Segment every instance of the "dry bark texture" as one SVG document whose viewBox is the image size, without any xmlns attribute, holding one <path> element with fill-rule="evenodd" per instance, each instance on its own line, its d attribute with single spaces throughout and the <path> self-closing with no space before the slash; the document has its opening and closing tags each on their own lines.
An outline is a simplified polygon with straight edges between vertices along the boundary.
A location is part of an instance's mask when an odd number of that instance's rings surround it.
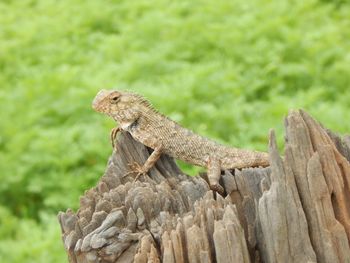
<svg viewBox="0 0 350 263">
<path fill-rule="evenodd" d="M 144 163 L 151 151 L 132 139 L 130 135 L 124 132 L 119 136 L 116 147 L 108 163 L 106 171 L 96 187 L 87 191 L 80 200 L 80 209 L 75 213 L 69 209 L 65 212 L 60 212 L 58 216 L 62 231 L 62 238 L 70 262 L 170 262 L 218 262 L 222 263 L 243 262 L 350 262 L 350 251 L 349 247 L 350 231 L 350 137 L 342 138 L 324 128 L 303 111 L 290 113 L 285 122 L 286 130 L 285 152 L 283 159 L 278 153 L 274 132 L 270 133 L 269 153 L 271 166 L 267 168 L 254 168 L 224 172 L 221 183 L 224 187 L 226 192 L 224 197 L 210 191 L 205 176 L 190 177 L 183 174 L 170 157 L 163 156 L 146 176 L 133 183 L 133 175 L 124 176 L 129 170 L 128 164 L 135 162 Z"/>
</svg>

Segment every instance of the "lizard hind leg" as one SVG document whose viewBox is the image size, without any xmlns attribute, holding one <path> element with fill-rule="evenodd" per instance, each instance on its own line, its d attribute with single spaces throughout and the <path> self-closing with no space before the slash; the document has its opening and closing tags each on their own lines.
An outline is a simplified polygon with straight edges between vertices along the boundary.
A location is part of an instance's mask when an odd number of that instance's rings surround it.
<svg viewBox="0 0 350 263">
<path fill-rule="evenodd" d="M 224 194 L 224 189 L 219 183 L 219 181 L 221 177 L 221 165 L 220 160 L 214 159 L 216 158 L 209 157 L 209 159 L 207 165 L 208 173 L 207 171 L 208 177 L 209 185 L 211 189 L 212 190 L 219 193 L 220 195 Z"/>
</svg>

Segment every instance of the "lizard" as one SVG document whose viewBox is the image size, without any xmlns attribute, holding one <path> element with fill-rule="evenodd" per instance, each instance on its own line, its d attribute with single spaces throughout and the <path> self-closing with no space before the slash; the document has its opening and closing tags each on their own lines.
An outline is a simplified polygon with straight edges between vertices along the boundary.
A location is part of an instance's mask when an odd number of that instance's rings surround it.
<svg viewBox="0 0 350 263">
<path fill-rule="evenodd" d="M 141 174 L 146 174 L 155 164 L 162 154 L 166 154 L 175 158 L 191 164 L 207 168 L 208 179 L 210 188 L 218 193 L 223 194 L 224 190 L 219 182 L 222 170 L 227 170 L 240 169 L 250 167 L 265 167 L 269 165 L 268 153 L 229 147 L 197 134 L 190 130 L 185 128 L 156 110 L 147 99 L 140 95 L 130 92 L 104 89 L 99 91 L 92 103 L 92 107 L 95 111 L 106 114 L 114 119 L 120 125 L 111 131 L 112 146 L 120 129 L 129 132 L 134 139 L 140 142 L 153 150 L 153 151 L 143 165 L 136 163 L 130 165 L 136 174 L 135 181 Z"/>
</svg>

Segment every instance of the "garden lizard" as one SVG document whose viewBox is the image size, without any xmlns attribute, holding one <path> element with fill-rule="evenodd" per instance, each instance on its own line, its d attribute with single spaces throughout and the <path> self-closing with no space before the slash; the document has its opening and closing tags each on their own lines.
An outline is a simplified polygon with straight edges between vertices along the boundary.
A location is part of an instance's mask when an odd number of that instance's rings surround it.
<svg viewBox="0 0 350 263">
<path fill-rule="evenodd" d="M 181 126 L 177 123 L 160 113 L 143 97 L 135 93 L 112 90 L 101 90 L 96 96 L 93 101 L 92 106 L 94 110 L 108 115 L 119 123 L 119 127 L 113 129 L 111 133 L 112 144 L 114 142 L 116 135 L 119 130 L 123 130 L 129 132 L 133 138 L 145 145 L 153 149 L 153 151 L 145 163 L 142 165 L 136 163 L 131 165 L 133 170 L 137 175 L 135 180 L 142 174 L 146 174 L 153 166 L 163 153 L 191 164 L 199 166 L 206 167 L 208 171 L 208 180 L 211 189 L 222 194 L 225 191 L 219 182 L 222 170 L 229 169 L 252 167 L 260 166 L 264 167 L 269 165 L 268 157 L 268 153 L 241 149 L 225 146 L 207 138 L 201 136 Z"/>
</svg>

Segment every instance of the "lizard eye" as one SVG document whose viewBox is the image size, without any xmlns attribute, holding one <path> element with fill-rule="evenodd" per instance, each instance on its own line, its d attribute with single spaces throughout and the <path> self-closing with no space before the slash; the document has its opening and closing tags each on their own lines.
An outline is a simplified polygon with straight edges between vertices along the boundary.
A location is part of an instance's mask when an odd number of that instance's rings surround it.
<svg viewBox="0 0 350 263">
<path fill-rule="evenodd" d="M 111 103 L 115 103 L 114 104 L 118 102 L 120 98 L 120 96 L 115 96 L 111 98 Z"/>
</svg>

